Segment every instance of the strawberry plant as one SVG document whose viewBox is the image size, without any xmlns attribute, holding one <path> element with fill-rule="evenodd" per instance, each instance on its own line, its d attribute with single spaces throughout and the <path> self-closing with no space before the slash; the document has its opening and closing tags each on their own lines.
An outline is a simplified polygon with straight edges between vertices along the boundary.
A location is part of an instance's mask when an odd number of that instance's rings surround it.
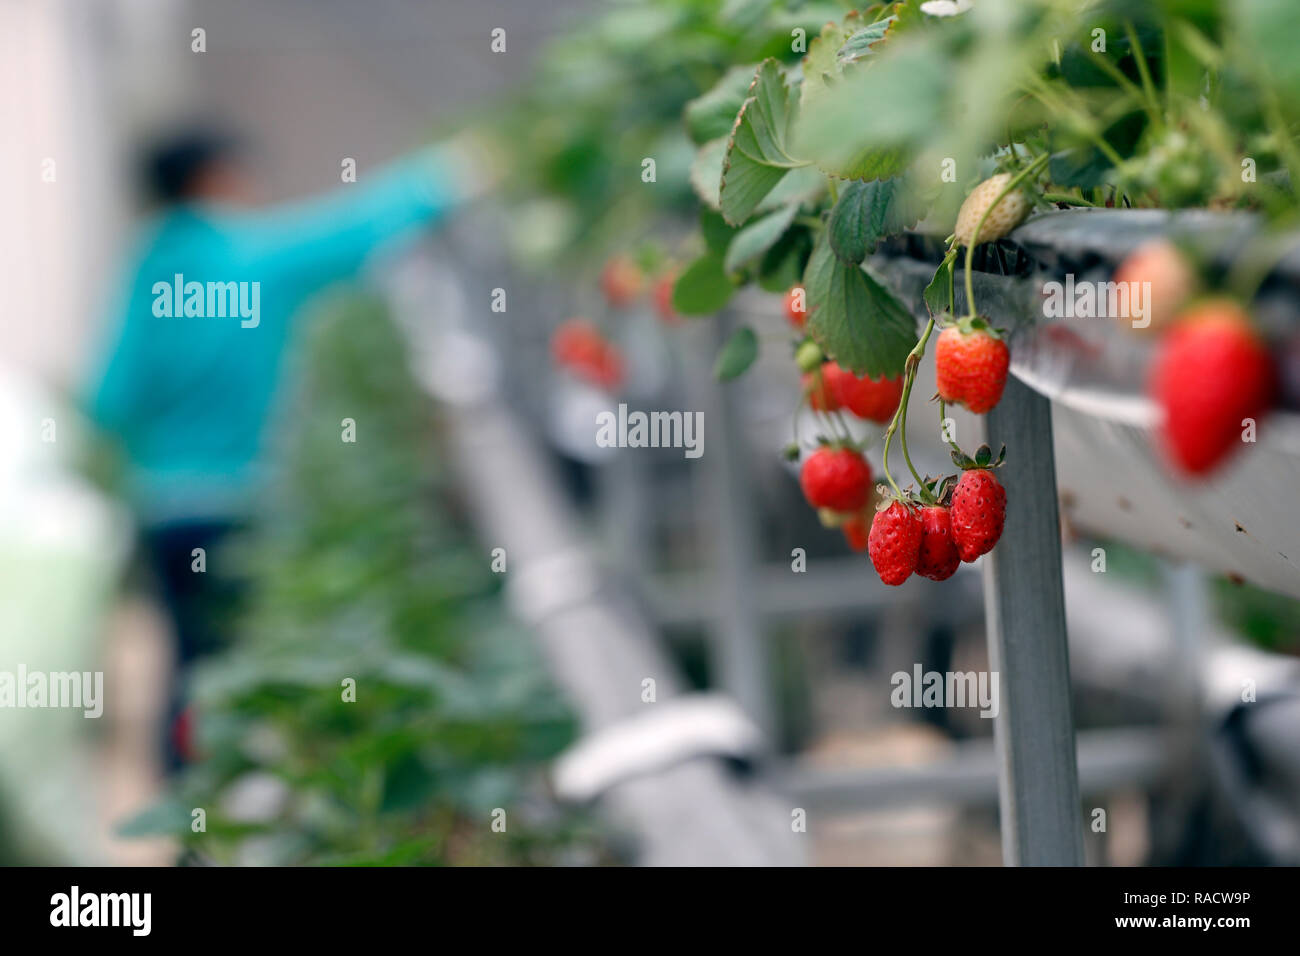
<svg viewBox="0 0 1300 956">
<path fill-rule="evenodd" d="M 830 13 L 822 5 L 769 2 L 718 5 L 661 0 L 643 6 L 650 23 L 641 46 L 610 51 L 608 37 L 628 27 L 627 10 L 612 12 L 564 42 L 583 42 L 578 61 L 608 81 L 523 124 L 535 131 L 619 118 L 587 141 L 600 163 L 597 189 L 585 180 L 551 192 L 573 208 L 593 206 L 594 227 L 576 231 L 575 249 L 593 240 L 675 262 L 671 309 L 681 317 L 712 315 L 745 285 L 782 295 L 797 364 L 804 374 L 803 399 L 824 426 L 814 457 L 846 442 L 845 411 L 886 426 L 881 439 L 884 514 L 923 509 L 932 524 L 951 495 L 953 540 L 965 560 L 994 546 L 1002 524 L 969 531 L 967 501 L 992 502 L 1000 488 L 983 450 L 973 459 L 950 441 L 961 475 L 935 480 L 917 473 L 907 445 L 907 414 L 917 370 L 934 334 L 940 420 L 950 402 L 981 414 L 997 406 L 1011 361 L 1005 318 L 978 312 L 973 277 L 979 246 L 999 241 L 1030 215 L 1071 207 L 1244 209 L 1254 212 L 1265 227 L 1228 275 L 1208 277 L 1203 263 L 1168 245 L 1145 249 L 1119 270 L 1122 281 L 1150 281 L 1159 298 L 1159 332 L 1179 325 L 1185 302 L 1206 288 L 1236 301 L 1244 332 L 1204 334 L 1206 388 L 1235 395 L 1216 404 L 1157 365 L 1152 382 L 1173 466 L 1187 474 L 1203 474 L 1225 457 L 1232 437 L 1218 419 L 1266 414 L 1273 398 L 1271 361 L 1262 346 L 1248 347 L 1251 299 L 1279 254 L 1275 236 L 1296 224 L 1295 182 L 1300 181 L 1300 74 L 1288 40 L 1300 23 L 1287 0 L 1172 1 L 980 0 L 958 4 L 898 0 Z M 910 233 L 931 238 L 939 264 L 920 302 L 905 301 L 871 259 L 882 243 Z M 759 353 L 755 330 L 741 326 L 717 363 L 720 377 L 734 379 Z M 1213 448 L 1188 448 L 1188 421 L 1214 432 Z M 861 541 L 852 511 L 832 508 L 851 541 Z M 655 82 L 619 88 L 617 82 L 638 69 Z M 633 175 L 649 159 L 659 160 L 655 181 Z M 1181 335 L 1167 347 L 1180 354 L 1196 345 Z M 541 170 L 571 169 L 550 152 Z M 895 446 L 912 481 L 899 482 Z M 1243 391 L 1240 377 L 1249 373 L 1260 383 Z M 928 315 L 919 336 L 914 314 Z"/>
<path fill-rule="evenodd" d="M 378 302 L 349 298 L 314 325 L 291 410 L 275 446 L 277 479 L 244 539 L 219 557 L 247 570 L 248 589 L 238 645 L 202 665 L 190 714 L 198 760 L 186 769 L 164 801 L 125 824 L 125 834 L 171 834 L 204 858 L 221 863 L 354 864 L 542 863 L 593 841 L 547 802 L 540 771 L 577 733 L 573 717 L 548 682 L 529 638 L 511 624 L 499 600 L 499 582 L 457 519 L 438 454 L 428 447 L 437 438 L 427 403 L 408 373 L 406 348 Z M 358 443 L 340 443 L 338 423 L 347 417 L 358 423 Z M 504 833 L 490 826 L 497 807 L 509 815 Z M 246 805 L 252 780 L 263 797 L 252 810 Z M 203 830 L 193 828 L 195 807 L 206 811 Z"/>
</svg>

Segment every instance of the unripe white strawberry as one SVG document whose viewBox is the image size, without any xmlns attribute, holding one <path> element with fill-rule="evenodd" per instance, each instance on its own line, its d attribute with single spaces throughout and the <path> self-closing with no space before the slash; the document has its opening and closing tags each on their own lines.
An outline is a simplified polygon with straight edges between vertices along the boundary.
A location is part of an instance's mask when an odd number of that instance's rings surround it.
<svg viewBox="0 0 1300 956">
<path fill-rule="evenodd" d="M 979 184 L 968 196 L 959 210 L 955 230 L 956 244 L 968 247 L 981 218 L 1013 178 L 1011 173 L 1002 173 L 994 176 Z M 1005 196 L 989 214 L 980 230 L 978 242 L 987 242 L 996 240 L 1006 235 L 1024 220 L 1029 211 L 1029 202 L 1019 190 L 1014 190 Z"/>
</svg>

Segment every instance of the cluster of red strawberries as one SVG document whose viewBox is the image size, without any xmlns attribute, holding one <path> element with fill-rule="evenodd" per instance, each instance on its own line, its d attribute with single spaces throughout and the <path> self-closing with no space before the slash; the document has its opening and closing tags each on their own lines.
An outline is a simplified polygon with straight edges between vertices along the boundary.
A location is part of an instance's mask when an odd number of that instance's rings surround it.
<svg viewBox="0 0 1300 956">
<path fill-rule="evenodd" d="M 621 353 L 596 324 L 586 319 L 574 317 L 556 327 L 551 340 L 551 353 L 556 365 L 577 379 L 610 392 L 616 391 L 622 386 L 625 376 L 625 364 Z M 666 324 L 678 324 L 681 318 L 671 306 L 675 272 L 670 266 L 651 281 L 634 259 L 625 255 L 614 255 L 606 262 L 600 274 L 599 283 L 604 299 L 610 308 L 616 310 L 626 309 L 635 303 L 648 288 L 655 311 Z"/>
<path fill-rule="evenodd" d="M 1006 511 L 1006 492 L 991 470 L 1000 465 L 1006 449 L 995 461 L 986 445 L 973 458 L 953 455 L 963 473 L 926 486 L 928 502 L 912 497 L 878 500 L 873 494 L 873 472 L 860 448 L 848 440 L 823 441 L 803 462 L 799 481 L 807 502 L 817 509 L 824 524 L 840 527 L 852 549 L 867 552 L 883 582 L 899 586 L 914 573 L 940 582 L 953 575 L 961 562 L 970 562 L 992 550 L 1002 534 Z M 1009 351 L 999 332 L 982 319 L 962 319 L 939 333 L 935 353 L 938 394 L 946 402 L 962 405 L 974 413 L 985 413 L 1000 401 L 1009 367 Z M 803 390 L 808 405 L 816 412 L 846 411 L 863 420 L 887 425 L 895 415 L 904 390 L 903 377 L 874 379 L 856 375 L 812 350 L 818 362 L 809 369 L 801 346 L 798 363 L 804 369 Z M 785 295 L 785 314 L 795 329 L 802 332 L 808 315 L 803 288 L 795 287 Z"/>
<path fill-rule="evenodd" d="M 901 400 L 903 384 L 901 378 L 885 378 L 873 379 L 868 376 L 857 376 L 833 362 L 825 361 L 817 370 L 804 373 L 803 385 L 810 407 L 818 411 L 844 410 L 861 419 L 887 425 Z"/>
<path fill-rule="evenodd" d="M 951 477 L 940 483 L 940 492 L 934 504 L 894 499 L 874 516 L 868 538 L 868 551 L 874 567 L 884 583 L 895 586 L 902 584 L 913 572 L 939 582 L 951 577 L 961 562 L 971 562 L 994 548 L 1002 534 L 1006 512 L 1006 491 L 990 470 L 1002 461 L 990 462 L 988 446 L 982 446 L 976 457 L 953 484 Z"/>
<path fill-rule="evenodd" d="M 1199 288 L 1195 271 L 1177 247 L 1162 238 L 1139 247 L 1122 262 L 1112 279 L 1117 283 L 1148 283 L 1148 322 L 1142 331 L 1160 336 L 1149 372 L 1147 392 L 1160 411 L 1162 444 L 1167 457 L 1179 475 L 1201 478 L 1214 470 L 1241 445 L 1244 422 L 1261 420 L 1273 406 L 1278 388 L 1278 374 L 1271 355 L 1252 324 L 1249 314 L 1239 303 L 1224 297 L 1198 298 Z"/>
<path fill-rule="evenodd" d="M 624 376 L 624 363 L 620 352 L 593 323 L 581 318 L 570 318 L 557 327 L 551 341 L 552 356 L 557 365 L 581 381 L 609 391 L 614 391 L 622 384 Z"/>
<path fill-rule="evenodd" d="M 866 550 L 872 510 L 873 475 L 869 464 L 857 445 L 849 440 L 826 441 L 807 458 L 801 471 L 800 482 L 806 498 L 817 510 L 824 525 L 840 528 L 853 550 Z M 826 360 L 815 344 L 805 340 L 795 358 L 803 372 L 802 384 L 804 397 L 810 408 L 819 413 L 846 412 L 861 420 L 887 425 L 895 413 L 903 392 L 903 378 L 858 376 L 834 362 Z M 802 287 L 795 287 L 787 293 L 785 301 L 786 316 L 797 330 L 802 330 L 807 315 Z"/>
</svg>

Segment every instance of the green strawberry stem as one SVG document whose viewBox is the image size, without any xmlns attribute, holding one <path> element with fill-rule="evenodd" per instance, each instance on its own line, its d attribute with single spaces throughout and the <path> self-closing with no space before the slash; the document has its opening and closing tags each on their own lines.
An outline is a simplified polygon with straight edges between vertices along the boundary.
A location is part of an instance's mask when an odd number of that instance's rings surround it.
<svg viewBox="0 0 1300 956">
<path fill-rule="evenodd" d="M 1278 151 L 1283 162 L 1287 169 L 1292 184 L 1300 181 L 1300 153 L 1289 131 L 1289 127 L 1284 116 L 1276 93 L 1267 85 L 1260 91 L 1266 121 L 1273 136 L 1273 141 L 1278 144 Z"/>
<path fill-rule="evenodd" d="M 1097 204 L 1081 197 L 1067 193 L 1045 192 L 1042 197 L 1049 202 L 1066 204 L 1083 207 L 1096 207 Z"/>
<path fill-rule="evenodd" d="M 1089 54 L 1094 64 L 1108 74 L 1116 83 L 1123 90 L 1134 100 L 1142 104 L 1147 114 L 1153 129 L 1163 129 L 1163 120 L 1158 102 L 1133 83 L 1105 54 L 1090 50 Z M 1138 60 L 1144 63 L 1139 55 Z"/>
<path fill-rule="evenodd" d="M 949 248 L 944 260 L 950 273 L 948 282 L 949 294 L 948 313 L 950 317 L 955 315 L 955 285 L 952 274 L 955 267 L 955 260 L 957 252 L 956 247 L 952 244 L 956 236 L 949 238 Z"/>
<path fill-rule="evenodd" d="M 1126 19 L 1124 24 L 1126 35 L 1129 41 L 1131 55 L 1135 58 L 1142 85 L 1142 90 L 1145 96 L 1153 122 L 1153 127 L 1158 130 L 1163 128 L 1163 117 L 1159 99 L 1139 37 L 1132 21 Z"/>
<path fill-rule="evenodd" d="M 823 425 L 837 443 L 841 443 L 845 441 L 846 437 L 837 426 L 835 419 L 829 413 L 822 411 L 817 411 L 816 414 Z"/>
<path fill-rule="evenodd" d="M 1006 196 L 1018 187 L 1020 183 L 1046 163 L 1050 157 L 1045 154 L 1036 159 L 1013 177 L 983 213 L 977 223 L 966 250 L 965 265 L 965 288 L 968 306 L 968 318 L 975 318 L 977 314 L 973 292 L 973 276 L 972 272 L 973 250 L 978 243 L 980 233 L 988 217 Z"/>
<path fill-rule="evenodd" d="M 946 419 L 946 402 L 941 396 L 939 399 L 939 416 L 941 431 L 941 437 L 945 435 L 945 431 L 944 427 Z M 946 436 L 944 439 L 951 449 L 960 455 L 965 454 L 956 441 Z"/>
<path fill-rule="evenodd" d="M 934 504 L 936 500 L 916 470 L 911 460 L 906 438 L 906 414 L 917 369 L 935 325 L 935 319 L 931 316 L 920 338 L 906 359 L 904 389 L 897 409 L 885 435 L 883 454 L 883 468 L 887 480 L 898 499 L 905 500 L 889 468 L 889 452 L 894 432 L 899 431 L 905 460 L 910 471 L 917 484 L 919 495 L 926 504 Z"/>
<path fill-rule="evenodd" d="M 1072 126 L 1074 130 L 1089 138 L 1118 171 L 1124 166 L 1124 160 L 1098 129 L 1096 123 L 1091 116 L 1066 102 L 1064 98 L 1056 94 L 1041 77 L 1032 76 L 1027 78 L 1028 83 L 1024 89 L 1026 95 L 1030 96 Z"/>
<path fill-rule="evenodd" d="M 839 409 L 836 409 L 830 413 L 839 426 L 845 436 L 847 443 L 856 444 L 852 429 L 849 425 L 845 417 Z"/>
</svg>

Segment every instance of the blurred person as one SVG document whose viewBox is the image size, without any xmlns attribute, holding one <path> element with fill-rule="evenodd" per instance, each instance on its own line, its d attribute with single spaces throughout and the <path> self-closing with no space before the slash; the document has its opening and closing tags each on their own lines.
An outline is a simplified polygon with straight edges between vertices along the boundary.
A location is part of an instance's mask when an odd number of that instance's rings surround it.
<svg viewBox="0 0 1300 956">
<path fill-rule="evenodd" d="M 120 441 L 126 462 L 125 491 L 140 526 L 143 551 L 157 581 L 176 641 L 176 661 L 164 747 L 170 770 L 188 757 L 190 713 L 183 706 L 182 682 L 194 660 L 228 642 L 226 622 L 239 591 L 236 578 L 212 560 L 219 546 L 246 518 L 262 481 L 261 450 L 298 316 L 310 298 L 330 284 L 354 276 L 378 247 L 407 241 L 442 222 L 461 201 L 479 193 L 488 184 L 470 141 L 463 139 L 407 157 L 318 198 L 259 209 L 259 182 L 238 139 L 214 129 L 197 129 L 172 136 L 152 150 L 144 164 L 144 180 L 159 206 L 127 260 L 123 294 L 114 311 L 112 334 L 86 400 L 91 420 Z"/>
</svg>

